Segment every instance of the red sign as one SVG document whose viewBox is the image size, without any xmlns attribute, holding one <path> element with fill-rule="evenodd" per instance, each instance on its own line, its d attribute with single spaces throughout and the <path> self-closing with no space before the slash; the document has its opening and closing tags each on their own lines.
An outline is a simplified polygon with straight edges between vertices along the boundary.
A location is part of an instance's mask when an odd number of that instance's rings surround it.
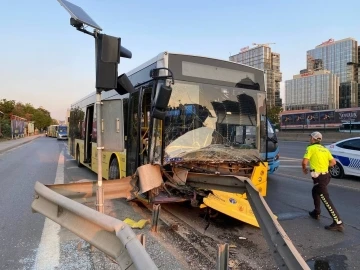
<svg viewBox="0 0 360 270">
<path fill-rule="evenodd" d="M 314 74 L 312 73 L 314 72 L 309 72 L 301 74 L 301 77 L 306 77 Z"/>
<path fill-rule="evenodd" d="M 332 38 L 320 44 L 319 46 L 326 45 L 328 45 L 334 43 L 334 38 L 333 40 Z"/>
</svg>

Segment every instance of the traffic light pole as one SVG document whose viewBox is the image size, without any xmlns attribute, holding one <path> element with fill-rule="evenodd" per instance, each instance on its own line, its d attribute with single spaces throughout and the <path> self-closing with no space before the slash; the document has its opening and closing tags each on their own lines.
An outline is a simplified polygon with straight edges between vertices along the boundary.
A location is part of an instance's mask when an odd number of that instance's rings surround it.
<svg viewBox="0 0 360 270">
<path fill-rule="evenodd" d="M 97 88 L 96 93 L 96 107 L 97 129 L 97 159 L 98 163 L 97 170 L 98 179 L 97 183 L 96 202 L 96 208 L 98 212 L 104 213 L 104 191 L 102 183 L 102 151 L 104 147 L 102 147 L 102 141 L 101 114 L 101 90 Z"/>
<path fill-rule="evenodd" d="M 97 173 L 98 177 L 97 181 L 96 202 L 96 210 L 100 212 L 100 213 L 104 213 L 104 191 L 102 183 L 102 151 L 104 147 L 102 146 L 102 142 L 101 109 L 101 95 L 102 89 L 96 88 L 96 134 L 97 141 L 96 139 L 97 147 Z M 99 36 L 96 30 L 94 31 L 95 43 L 95 71 L 99 68 L 97 64 L 99 51 L 98 50 L 98 40 Z"/>
<path fill-rule="evenodd" d="M 95 37 L 95 57 L 96 79 L 96 123 L 97 163 L 97 172 L 98 176 L 96 196 L 96 210 L 104 214 L 104 192 L 102 180 L 102 151 L 104 148 L 102 145 L 102 140 L 101 95 L 102 91 L 107 91 L 115 89 L 119 93 L 128 92 L 134 90 L 132 85 L 124 73 L 121 77 L 120 84 L 118 81 L 118 66 L 121 57 L 126 58 L 132 58 L 132 52 L 121 46 L 121 39 L 117 37 L 101 34 L 100 33 L 102 30 L 100 26 L 96 24 L 82 8 L 63 0 L 58 0 L 63 7 L 70 13 L 70 25 L 74 27 L 79 31 L 91 36 Z M 84 26 L 89 26 L 93 28 L 93 32 L 88 31 Z"/>
</svg>

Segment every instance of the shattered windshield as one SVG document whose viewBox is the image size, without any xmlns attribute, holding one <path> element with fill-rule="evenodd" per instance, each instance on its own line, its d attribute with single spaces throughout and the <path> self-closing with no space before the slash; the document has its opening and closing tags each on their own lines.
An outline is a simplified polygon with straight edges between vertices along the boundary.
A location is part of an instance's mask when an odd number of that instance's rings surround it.
<svg viewBox="0 0 360 270">
<path fill-rule="evenodd" d="M 260 117 L 261 123 L 258 123 L 258 113 L 263 111 L 265 107 L 265 94 L 259 91 L 250 90 L 239 88 L 225 87 L 213 85 L 178 81 L 174 84 L 170 102 L 165 121 L 165 163 L 177 158 L 186 159 L 192 158 L 199 159 L 199 154 L 202 159 L 210 160 L 217 159 L 230 161 L 243 160 L 245 155 L 252 159 L 259 156 L 266 132 L 264 128 L 261 128 L 262 118 Z"/>
</svg>

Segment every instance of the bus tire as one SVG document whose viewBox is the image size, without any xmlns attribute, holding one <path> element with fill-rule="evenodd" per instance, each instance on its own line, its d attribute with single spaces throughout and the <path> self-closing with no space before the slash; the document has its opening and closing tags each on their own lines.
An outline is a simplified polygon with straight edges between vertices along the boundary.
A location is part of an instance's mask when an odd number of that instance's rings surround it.
<svg viewBox="0 0 360 270">
<path fill-rule="evenodd" d="M 341 165 L 337 162 L 332 168 L 330 168 L 329 172 L 332 178 L 336 178 L 338 179 L 343 178 L 344 174 L 344 171 Z"/>
<path fill-rule="evenodd" d="M 110 163 L 109 168 L 109 175 L 108 179 L 111 180 L 116 179 L 120 179 L 120 173 L 119 164 L 116 156 L 114 157 L 113 157 Z"/>
<path fill-rule="evenodd" d="M 76 158 L 77 166 L 79 167 L 83 167 L 83 164 L 81 164 L 80 159 L 80 153 L 79 146 L 77 146 L 76 154 Z"/>
</svg>

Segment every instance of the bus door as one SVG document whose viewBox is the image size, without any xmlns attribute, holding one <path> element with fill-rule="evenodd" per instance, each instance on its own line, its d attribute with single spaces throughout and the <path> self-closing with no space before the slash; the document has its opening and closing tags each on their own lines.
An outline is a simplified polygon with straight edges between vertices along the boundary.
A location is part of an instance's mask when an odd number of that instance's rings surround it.
<svg viewBox="0 0 360 270">
<path fill-rule="evenodd" d="M 129 114 L 127 148 L 127 162 L 126 169 L 127 175 L 131 175 L 136 172 L 137 167 L 148 163 L 147 154 L 147 149 L 148 141 L 150 116 L 151 100 L 151 95 L 152 87 L 141 87 L 138 91 L 130 94 L 129 105 Z"/>
<path fill-rule="evenodd" d="M 92 148 L 92 137 L 93 131 L 94 113 L 94 105 L 89 105 L 86 110 L 85 127 L 84 149 L 84 163 L 91 164 Z"/>
</svg>

